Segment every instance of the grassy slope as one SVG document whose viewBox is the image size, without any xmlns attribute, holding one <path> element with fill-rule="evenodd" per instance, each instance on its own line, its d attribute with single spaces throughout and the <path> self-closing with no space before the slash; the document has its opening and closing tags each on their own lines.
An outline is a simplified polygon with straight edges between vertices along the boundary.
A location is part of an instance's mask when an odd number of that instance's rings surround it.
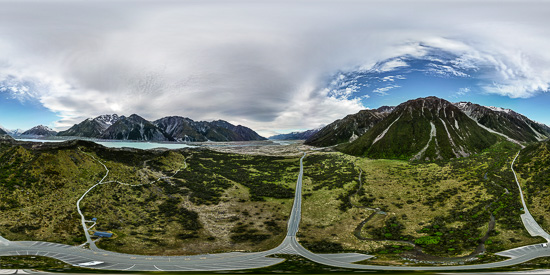
<svg viewBox="0 0 550 275">
<path fill-rule="evenodd" d="M 98 147 L 82 147 L 84 151 L 101 159 L 111 171 L 106 181 L 117 180 L 132 184 L 146 183 L 161 176 L 171 176 L 176 169 L 182 168 L 184 157 L 188 164 L 188 169 L 183 170 L 173 179 L 139 187 L 133 187 L 111 183 L 98 186 L 82 201 L 82 210 L 87 218 L 97 217 L 99 222 L 95 229 L 115 232 L 115 238 L 98 242 L 100 247 L 122 252 L 161 254 L 187 254 L 234 250 L 263 250 L 279 243 L 284 236 L 287 215 L 290 211 L 294 183 L 296 179 L 298 158 L 257 157 L 216 153 L 204 150 L 161 153 L 117 151 Z M 105 174 L 102 166 L 75 146 L 61 149 L 33 150 L 3 145 L 0 151 L 0 235 L 12 240 L 41 240 L 80 245 L 84 239 L 75 205 L 78 198 Z M 266 171 L 267 167 L 273 167 L 272 171 Z"/>
<path fill-rule="evenodd" d="M 448 109 L 435 109 L 422 111 L 422 108 L 399 110 L 394 111 L 390 115 L 352 143 L 342 145 L 337 148 L 341 151 L 353 155 L 375 158 L 382 158 L 408 160 L 423 149 L 430 139 L 431 122 L 436 126 L 436 137 L 432 139 L 422 159 L 433 160 L 442 158 L 449 159 L 456 157 L 453 150 L 458 151 L 456 147 L 462 147 L 467 152 L 479 152 L 497 142 L 496 137 L 480 127 L 471 119 L 454 107 Z M 376 138 L 383 133 L 387 128 L 388 130 L 382 139 L 373 144 Z M 455 146 L 452 145 L 447 133 L 447 129 L 453 141 Z M 456 119 L 459 128 L 454 127 Z M 440 118 L 445 122 L 446 128 Z"/>
<path fill-rule="evenodd" d="M 354 163 L 358 168 L 363 169 L 363 187 L 357 195 L 353 195 L 358 188 L 357 179 L 348 179 L 330 191 L 325 187 L 304 199 L 303 218 L 300 240 L 328 247 L 341 247 L 348 250 L 361 250 L 369 252 L 388 253 L 387 245 L 392 242 L 360 241 L 353 234 L 358 224 L 370 215 L 373 211 L 352 207 L 347 199 L 351 194 L 353 203 L 375 208 L 381 208 L 388 215 L 376 215 L 366 225 L 361 233 L 364 237 L 380 240 L 399 240 L 414 241 L 422 238 L 439 237 L 438 243 L 433 245 L 424 245 L 424 252 L 447 257 L 465 255 L 471 252 L 477 245 L 477 240 L 485 234 L 491 212 L 496 216 L 496 232 L 492 234 L 486 246 L 489 252 L 497 251 L 539 241 L 528 236 L 521 223 L 519 197 L 509 165 L 518 147 L 510 143 L 502 143 L 492 147 L 479 155 L 440 164 L 422 164 L 412 165 L 406 161 L 355 159 Z M 318 174 L 316 178 L 321 179 L 325 173 L 323 169 L 316 169 L 317 166 L 335 162 L 329 160 L 306 163 L 305 171 Z M 304 187 L 308 190 L 323 183 L 314 180 L 305 172 Z M 342 169 L 350 169 L 351 163 L 342 163 Z M 505 196 L 505 188 L 511 193 Z M 491 206 L 486 210 L 484 208 L 492 202 Z"/>
<path fill-rule="evenodd" d="M 550 231 L 550 217 L 548 213 L 550 209 L 550 141 L 533 143 L 523 149 L 518 159 L 515 164 L 515 168 L 520 178 L 520 182 L 526 197 L 526 202 L 532 215 L 545 230 Z"/>
</svg>

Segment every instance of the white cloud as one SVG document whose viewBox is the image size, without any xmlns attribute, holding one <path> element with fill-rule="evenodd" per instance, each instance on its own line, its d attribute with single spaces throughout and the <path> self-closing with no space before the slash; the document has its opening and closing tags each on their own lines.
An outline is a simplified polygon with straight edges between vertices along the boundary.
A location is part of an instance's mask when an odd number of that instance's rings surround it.
<svg viewBox="0 0 550 275">
<path fill-rule="evenodd" d="M 405 61 L 398 59 L 393 59 L 395 60 L 390 60 L 381 64 L 380 67 L 376 68 L 375 70 L 379 72 L 386 72 L 393 71 L 397 69 L 401 69 L 409 66 Z"/>
<path fill-rule="evenodd" d="M 451 96 L 451 97 L 456 98 L 458 98 L 464 96 L 470 92 L 471 92 L 471 89 L 468 87 L 462 87 L 464 88 L 459 88 L 457 92 L 452 95 Z"/>
<path fill-rule="evenodd" d="M 398 85 L 391 85 L 389 86 L 378 88 L 372 91 L 374 93 L 376 93 L 382 96 L 388 95 L 387 91 L 391 90 L 392 89 L 402 87 Z"/>
<path fill-rule="evenodd" d="M 517 2 L 473 4 L 456 2 L 450 3 L 429 2 L 423 3 L 347 2 L 275 1 L 228 3 L 222 1 L 208 0 L 199 2 L 142 1 L 129 3 L 125 1 L 97 2 L 0 2 L 3 15 L 0 19 L 0 82 L 12 78 L 24 84 L 10 84 L 8 93 L 23 100 L 34 98 L 62 117 L 57 126 L 66 127 L 86 117 L 115 112 L 122 114 L 138 113 L 151 120 L 168 115 L 182 115 L 197 119 L 225 119 L 261 130 L 312 128 L 363 108 L 357 96 L 360 85 L 340 79 L 327 89 L 320 84 L 337 71 L 365 70 L 391 71 L 409 67 L 408 58 L 425 57 L 434 47 L 458 57 L 436 70 L 454 75 L 470 70 L 478 70 L 486 92 L 512 97 L 529 97 L 548 90 L 550 75 L 550 19 L 540 11 L 548 8 L 549 4 L 542 2 L 527 4 Z M 373 91 L 384 94 L 390 86 Z"/>
<path fill-rule="evenodd" d="M 445 65 L 433 64 L 433 63 L 428 65 L 429 68 L 426 71 L 426 73 L 438 76 L 445 77 L 452 77 L 450 76 L 459 77 L 469 77 L 469 75 L 463 72 L 458 70 L 451 66 Z"/>
</svg>

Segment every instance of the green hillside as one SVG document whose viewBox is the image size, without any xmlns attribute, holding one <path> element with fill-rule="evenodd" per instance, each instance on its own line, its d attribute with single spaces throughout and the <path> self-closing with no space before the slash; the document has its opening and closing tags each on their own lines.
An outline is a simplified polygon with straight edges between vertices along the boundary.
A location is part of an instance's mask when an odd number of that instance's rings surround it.
<svg viewBox="0 0 550 275">
<path fill-rule="evenodd" d="M 83 193 L 105 176 L 105 169 L 92 156 L 104 163 L 111 170 L 105 182 L 116 181 L 97 186 L 81 202 L 82 211 L 87 218 L 98 217 L 97 230 L 113 232 L 116 237 L 99 241 L 98 247 L 119 252 L 158 255 L 194 254 L 241 250 L 265 250 L 277 246 L 285 235 L 286 223 L 292 202 L 297 172 L 298 158 L 291 158 L 225 154 L 202 149 L 173 151 L 109 149 L 91 142 L 75 141 L 52 144 L 21 143 L 14 145 L 12 141 L 0 142 L 0 235 L 10 240 L 36 240 L 78 245 L 85 241 L 75 203 Z M 183 169 L 172 178 L 148 184 L 160 177 L 171 177 L 179 169 Z M 116 182 L 121 182 L 137 186 L 122 185 Z"/>
<path fill-rule="evenodd" d="M 516 173 L 518 173 L 530 212 L 540 225 L 550 233 L 550 217 L 548 214 L 550 211 L 550 141 L 532 143 L 522 150 L 515 164 Z"/>
<path fill-rule="evenodd" d="M 456 107 L 447 101 L 433 97 L 428 97 L 406 102 L 398 106 L 390 115 L 352 143 L 339 146 L 338 150 L 349 154 L 374 158 L 380 158 L 410 160 L 425 160 L 429 161 L 465 157 L 489 147 L 497 142 L 497 137 L 481 127 Z"/>
</svg>

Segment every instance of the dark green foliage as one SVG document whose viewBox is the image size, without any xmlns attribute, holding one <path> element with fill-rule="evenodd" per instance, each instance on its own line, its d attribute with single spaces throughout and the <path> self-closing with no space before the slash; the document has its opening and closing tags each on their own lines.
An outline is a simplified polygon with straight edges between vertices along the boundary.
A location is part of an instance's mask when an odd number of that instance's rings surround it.
<svg viewBox="0 0 550 275">
<path fill-rule="evenodd" d="M 230 237 L 231 240 L 236 243 L 248 242 L 252 242 L 257 243 L 268 239 L 272 236 L 271 235 L 265 234 L 259 234 L 257 229 L 250 228 L 246 225 L 243 224 L 239 222 L 237 226 L 232 229 L 231 232 L 233 233 Z"/>
<path fill-rule="evenodd" d="M 375 239 L 382 240 L 393 240 L 408 241 L 413 238 L 410 236 L 402 235 L 402 232 L 405 228 L 401 222 L 399 221 L 397 217 L 393 216 L 388 219 L 387 218 L 383 227 L 376 228 L 372 228 L 369 232 Z"/>
<path fill-rule="evenodd" d="M 339 243 L 332 242 L 328 240 L 321 240 L 323 241 L 309 242 L 305 241 L 301 241 L 301 244 L 307 249 L 315 253 L 335 253 L 344 251 L 344 250 L 343 246 Z"/>
<path fill-rule="evenodd" d="M 439 243 L 441 239 L 440 236 L 422 236 L 424 237 L 417 238 L 414 243 L 418 245 L 435 245 Z"/>
<path fill-rule="evenodd" d="M 180 199 L 174 198 L 169 198 L 164 201 L 158 206 L 159 212 L 168 218 L 167 221 L 177 220 L 186 230 L 197 230 L 203 228 L 199 221 L 199 217 L 197 213 L 193 211 L 189 210 L 184 207 L 180 205 Z"/>
<path fill-rule="evenodd" d="M 344 187 L 344 185 L 354 181 L 357 181 L 359 174 L 355 168 L 353 163 L 335 155 L 320 154 L 318 155 L 308 155 L 304 160 L 304 176 L 310 178 L 314 185 L 313 190 L 326 189 L 330 190 Z"/>
<path fill-rule="evenodd" d="M 283 162 L 287 158 L 277 157 L 261 156 L 239 155 L 234 155 L 210 151 L 203 151 L 200 156 L 196 161 L 200 162 L 201 166 L 195 165 L 191 169 L 200 169 L 201 173 L 210 174 L 214 173 L 223 177 L 241 184 L 249 188 L 252 200 L 262 200 L 262 197 L 285 198 L 294 198 L 294 190 L 283 185 L 288 179 L 288 173 L 285 169 L 289 166 L 295 166 L 295 163 Z M 186 178 L 187 173 L 183 173 L 177 177 Z M 256 172 L 249 171 L 250 167 L 258 171 Z M 293 173 L 292 177 L 296 176 Z"/>
</svg>

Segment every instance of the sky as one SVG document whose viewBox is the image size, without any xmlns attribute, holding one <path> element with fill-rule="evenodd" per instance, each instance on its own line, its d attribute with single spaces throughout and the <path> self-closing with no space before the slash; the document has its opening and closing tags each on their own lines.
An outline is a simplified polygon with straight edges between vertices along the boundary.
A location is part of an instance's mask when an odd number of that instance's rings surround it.
<svg viewBox="0 0 550 275">
<path fill-rule="evenodd" d="M 151 121 L 171 114 L 207 121 L 220 119 L 250 127 L 265 136 L 319 127 L 362 109 L 397 104 L 419 97 L 438 96 L 453 102 L 469 101 L 483 105 L 510 108 L 534 120 L 550 125 L 549 106 L 550 64 L 550 1 L 387 1 L 307 0 L 217 1 L 213 0 L 179 1 L 52 1 L 0 0 L 0 125 L 9 129 L 28 129 L 40 123 L 61 131 L 87 118 L 105 114 L 130 115 L 136 113 Z"/>
</svg>

